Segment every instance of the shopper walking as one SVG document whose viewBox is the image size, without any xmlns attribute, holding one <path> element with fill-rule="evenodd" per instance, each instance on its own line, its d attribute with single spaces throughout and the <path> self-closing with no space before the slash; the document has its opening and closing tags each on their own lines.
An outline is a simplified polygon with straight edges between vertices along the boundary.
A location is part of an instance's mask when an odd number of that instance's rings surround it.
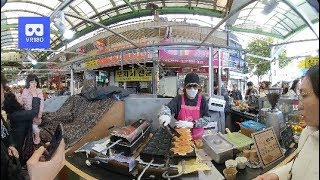
<svg viewBox="0 0 320 180">
<path fill-rule="evenodd" d="M 20 155 L 22 155 L 22 148 L 24 144 L 25 140 L 26 137 L 29 131 L 31 130 L 32 126 L 33 119 L 38 115 L 40 107 L 39 108 L 41 99 L 38 97 L 37 92 L 35 88 L 31 88 L 30 91 L 33 97 L 32 102 L 32 106 L 31 110 L 25 110 L 23 106 L 18 102 L 17 98 L 14 94 L 10 92 L 5 94 L 5 98 L 3 106 L 3 110 L 6 112 L 8 119 L 10 122 L 11 130 L 12 128 L 11 134 L 14 140 L 15 141 L 13 141 Z M 25 163 L 22 159 L 25 159 L 21 157 L 21 161 L 22 165 L 26 164 Z"/>
<path fill-rule="evenodd" d="M 65 155 L 65 144 L 63 138 L 56 151 L 52 157 L 50 161 L 40 162 L 40 159 L 43 155 L 46 149 L 42 146 L 34 152 L 30 159 L 27 162 L 28 175 L 31 180 L 46 179 L 54 179 L 56 175 L 57 175 L 64 165 Z M 3 118 L 1 116 L 1 175 L 1 179 L 8 180 L 21 180 L 26 179 L 22 172 L 21 166 L 19 164 L 19 160 L 16 159 L 20 157 L 16 150 L 14 150 L 13 142 L 15 139 L 9 140 L 12 138 L 10 134 L 9 127 L 5 125 Z M 1 72 L 1 110 L 5 99 L 4 95 L 4 91 L 3 87 L 5 86 L 6 80 Z M 37 100 L 37 106 L 41 105 L 40 104 L 40 99 Z"/>
<path fill-rule="evenodd" d="M 40 87 L 39 80 L 37 76 L 33 74 L 30 74 L 27 76 L 25 89 L 23 91 L 22 95 L 23 105 L 26 111 L 27 110 L 31 110 L 32 108 L 32 101 L 33 97 L 31 91 L 31 89 L 36 89 L 37 96 L 41 99 L 40 108 L 38 115 L 33 119 L 33 123 L 32 127 L 33 131 L 33 138 L 34 144 L 39 144 L 41 140 L 40 137 L 40 130 L 38 126 L 41 122 L 42 113 L 44 108 L 44 99 L 42 91 Z"/>
<path fill-rule="evenodd" d="M 308 70 L 304 79 L 302 80 L 299 98 L 300 100 L 299 105 L 299 109 L 301 109 L 301 114 L 307 125 L 307 127 L 303 130 L 299 139 L 298 148 L 298 155 L 289 163 L 274 170 L 269 173 L 262 175 L 258 176 L 255 180 L 280 180 L 284 179 L 303 180 L 301 179 L 312 180 L 319 179 L 319 65 L 312 67 Z"/>
<path fill-rule="evenodd" d="M 171 100 L 168 104 L 163 106 L 160 110 L 159 115 L 159 119 L 160 125 L 167 126 L 171 121 L 172 115 L 177 120 L 175 123 L 178 128 L 190 128 L 191 130 L 192 136 L 194 140 L 201 138 L 204 132 L 204 128 L 203 127 L 207 125 L 210 120 L 208 106 L 208 104 L 201 92 L 200 80 L 198 75 L 194 73 L 190 73 L 186 75 L 184 82 L 183 94 L 178 95 Z"/>
</svg>

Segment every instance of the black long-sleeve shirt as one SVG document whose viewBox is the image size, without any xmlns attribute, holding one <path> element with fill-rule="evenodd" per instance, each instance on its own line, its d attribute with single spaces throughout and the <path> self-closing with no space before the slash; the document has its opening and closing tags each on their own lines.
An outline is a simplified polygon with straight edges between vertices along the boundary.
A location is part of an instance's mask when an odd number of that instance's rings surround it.
<svg viewBox="0 0 320 180">
<path fill-rule="evenodd" d="M 170 108 L 171 112 L 171 114 L 174 115 L 175 119 L 177 119 L 179 113 L 181 108 L 182 100 L 181 95 L 179 95 L 175 97 L 166 105 Z M 200 108 L 200 117 L 204 117 L 205 116 L 209 117 L 209 113 L 208 104 L 204 96 L 202 96 Z M 198 93 L 194 99 L 190 99 L 185 95 L 184 94 L 185 105 L 190 106 L 195 106 L 197 105 L 198 95 L 199 95 Z"/>
<path fill-rule="evenodd" d="M 41 99 L 37 97 L 33 97 L 32 102 L 32 109 L 30 110 L 24 110 L 24 109 L 16 111 L 10 114 L 8 114 L 8 119 L 10 120 L 10 124 L 12 129 L 17 129 L 21 130 L 22 129 L 29 128 L 31 125 L 34 117 L 35 117 L 39 114 L 40 106 Z"/>
<path fill-rule="evenodd" d="M 233 90 L 233 92 L 232 90 L 230 96 L 235 100 L 242 100 L 243 98 L 241 93 L 240 90 L 235 90 L 237 91 Z"/>
</svg>

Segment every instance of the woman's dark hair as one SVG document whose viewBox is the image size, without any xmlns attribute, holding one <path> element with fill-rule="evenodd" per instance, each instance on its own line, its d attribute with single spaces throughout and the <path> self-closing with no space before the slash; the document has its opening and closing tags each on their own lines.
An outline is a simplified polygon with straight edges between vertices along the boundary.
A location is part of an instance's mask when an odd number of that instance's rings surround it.
<svg viewBox="0 0 320 180">
<path fill-rule="evenodd" d="M 317 66 L 312 66 L 306 73 L 305 77 L 309 78 L 310 82 L 311 80 L 312 88 L 314 92 L 318 99 L 319 97 L 319 65 L 315 65 Z"/>
<path fill-rule="evenodd" d="M 300 79 L 295 79 L 292 84 L 290 88 L 290 90 L 293 90 L 296 94 L 297 92 L 296 93 L 298 82 L 299 84 Z"/>
<path fill-rule="evenodd" d="M 6 111 L 7 114 L 10 114 L 17 111 L 24 110 L 23 106 L 17 101 L 15 94 L 11 93 L 13 92 L 9 92 L 5 94 L 5 98 L 3 106 L 3 110 Z"/>
<path fill-rule="evenodd" d="M 37 86 L 35 87 L 40 88 L 40 85 L 38 77 L 34 74 L 30 74 L 27 76 L 25 88 L 29 88 L 30 86 L 30 81 L 36 81 L 37 82 Z"/>
<path fill-rule="evenodd" d="M 7 81 L 3 73 L 1 71 L 1 83 L 3 87 L 5 87 L 7 83 Z"/>
<path fill-rule="evenodd" d="M 253 84 L 250 80 L 247 84 L 247 86 L 253 86 Z"/>
<path fill-rule="evenodd" d="M 270 88 L 271 82 L 269 81 L 265 81 L 266 88 Z"/>
</svg>

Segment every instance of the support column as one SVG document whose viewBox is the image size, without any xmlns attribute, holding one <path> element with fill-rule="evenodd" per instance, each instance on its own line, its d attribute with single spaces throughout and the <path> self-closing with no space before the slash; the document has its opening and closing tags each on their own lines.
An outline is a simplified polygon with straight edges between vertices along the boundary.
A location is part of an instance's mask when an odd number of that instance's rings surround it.
<svg viewBox="0 0 320 180">
<path fill-rule="evenodd" d="M 158 88 L 159 72 L 159 62 L 156 60 L 154 60 L 153 63 L 152 79 L 152 91 L 153 95 L 157 95 Z"/>
<path fill-rule="evenodd" d="M 70 71 L 71 76 L 70 81 L 70 88 L 71 96 L 74 95 L 74 77 L 72 65 Z"/>
<path fill-rule="evenodd" d="M 222 86 L 221 75 L 222 71 L 221 70 L 221 54 L 220 56 L 221 51 L 222 50 L 218 49 L 218 95 L 221 96 L 221 84 Z"/>
<path fill-rule="evenodd" d="M 275 47 L 271 47 L 271 53 L 270 51 L 271 55 L 270 70 L 270 75 L 269 79 L 271 82 L 271 84 L 275 84 L 278 80 L 277 78 L 279 69 L 279 64 L 278 53 L 275 53 L 276 51 Z"/>
<path fill-rule="evenodd" d="M 213 68 L 212 58 L 213 60 L 212 55 L 212 47 L 209 47 L 209 72 L 208 83 L 209 81 L 208 85 L 209 89 L 208 87 L 208 93 L 211 98 L 214 94 L 213 91 L 214 93 L 213 81 L 214 77 Z"/>
</svg>

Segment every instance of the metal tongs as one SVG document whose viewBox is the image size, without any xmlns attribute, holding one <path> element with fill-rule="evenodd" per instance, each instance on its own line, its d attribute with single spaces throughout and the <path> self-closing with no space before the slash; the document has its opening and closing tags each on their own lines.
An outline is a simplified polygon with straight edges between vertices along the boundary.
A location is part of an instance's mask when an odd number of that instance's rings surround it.
<svg viewBox="0 0 320 180">
<path fill-rule="evenodd" d="M 169 124 L 166 126 L 163 125 L 164 129 L 168 130 L 167 131 L 170 135 L 180 137 L 180 134 Z"/>
</svg>

